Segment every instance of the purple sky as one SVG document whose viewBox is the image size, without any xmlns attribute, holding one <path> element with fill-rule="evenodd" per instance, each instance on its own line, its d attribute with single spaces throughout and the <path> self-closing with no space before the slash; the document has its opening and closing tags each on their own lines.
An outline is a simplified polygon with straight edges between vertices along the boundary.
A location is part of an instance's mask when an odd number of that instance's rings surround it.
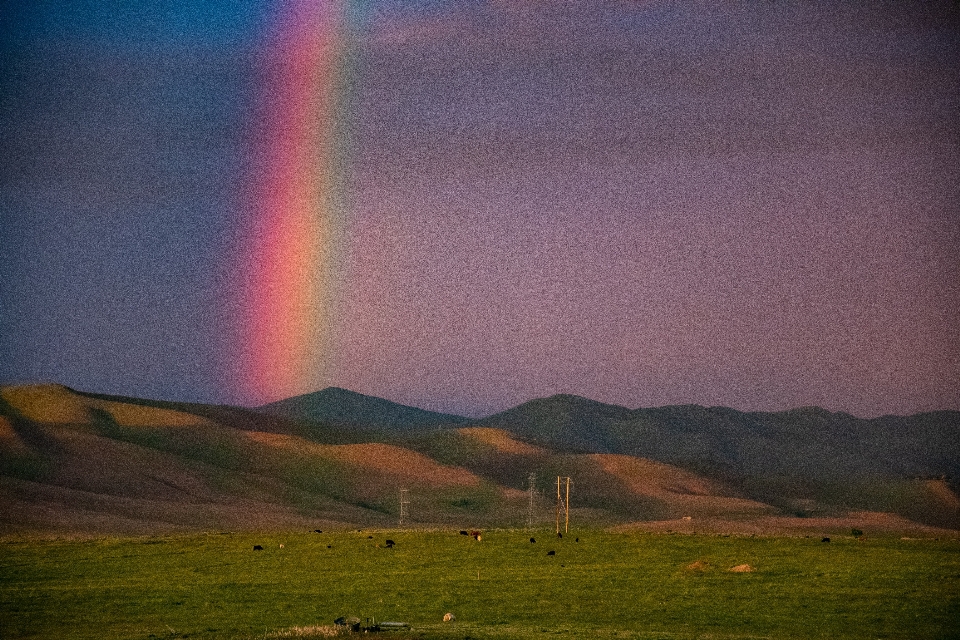
<svg viewBox="0 0 960 640">
<path fill-rule="evenodd" d="M 505 2 L 373 2 L 357 29 L 345 285 L 335 366 L 314 388 L 336 385 L 422 407 L 471 415 L 491 414 L 534 397 L 566 392 L 632 407 L 687 403 L 770 411 L 811 404 L 864 416 L 960 407 L 960 18 L 954 3 Z M 245 246 L 235 195 L 249 158 L 242 139 L 256 94 L 255 71 L 263 19 L 252 2 L 214 10 L 197 1 L 172 16 L 149 3 L 106 20 L 98 4 L 76 0 L 67 18 L 19 2 L 3 33 L 0 108 L 0 278 L 0 378 L 6 381 L 52 380 L 87 390 L 158 398 L 248 404 L 252 399 L 233 397 L 227 378 L 239 311 L 231 278 Z"/>
</svg>

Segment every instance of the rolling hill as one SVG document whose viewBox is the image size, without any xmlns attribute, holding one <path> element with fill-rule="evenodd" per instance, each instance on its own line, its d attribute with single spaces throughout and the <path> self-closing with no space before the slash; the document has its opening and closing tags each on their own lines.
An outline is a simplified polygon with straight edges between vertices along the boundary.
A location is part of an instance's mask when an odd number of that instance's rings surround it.
<svg viewBox="0 0 960 640">
<path fill-rule="evenodd" d="M 960 527 L 960 499 L 947 477 L 957 470 L 958 412 L 866 420 L 810 408 L 774 414 L 749 414 L 721 408 L 677 407 L 632 410 L 569 395 L 539 399 L 480 421 L 430 412 L 339 389 L 329 389 L 256 409 L 158 401 L 80 392 L 56 384 L 0 387 L 0 533 L 20 535 L 146 533 L 191 530 L 392 526 L 397 522 L 400 488 L 408 489 L 412 523 L 457 526 L 518 526 L 527 522 L 529 474 L 535 474 L 535 520 L 551 523 L 556 476 L 572 477 L 574 518 L 600 525 L 720 523 L 719 528 L 761 520 L 813 524 L 820 518 L 841 518 L 860 512 L 891 513 L 897 528 Z"/>
<path fill-rule="evenodd" d="M 566 394 L 532 401 L 482 420 L 483 424 L 500 427 L 530 441 L 564 451 L 615 453 L 647 457 L 680 465 L 758 475 L 789 475 L 844 478 L 853 475 L 885 475 L 908 476 L 960 475 L 960 411 L 941 411 L 905 417 L 890 416 L 874 419 L 860 419 L 844 413 L 833 413 L 814 407 L 773 413 L 743 412 L 723 407 L 675 406 L 632 410 Z"/>
<path fill-rule="evenodd" d="M 323 390 L 260 406 L 258 411 L 291 419 L 379 431 L 411 431 L 442 426 L 466 424 L 472 420 L 461 416 L 433 412 L 392 402 L 387 400 L 335 387 L 329 387 Z"/>
</svg>

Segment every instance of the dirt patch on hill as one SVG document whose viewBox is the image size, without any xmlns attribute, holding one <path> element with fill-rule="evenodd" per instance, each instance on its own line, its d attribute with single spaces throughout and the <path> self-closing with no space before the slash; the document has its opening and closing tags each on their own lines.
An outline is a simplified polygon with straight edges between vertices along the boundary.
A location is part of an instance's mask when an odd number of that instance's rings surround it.
<svg viewBox="0 0 960 640">
<path fill-rule="evenodd" d="M 684 570 L 691 572 L 703 572 L 708 571 L 711 567 L 710 563 L 705 560 L 697 560 L 685 566 Z"/>
</svg>

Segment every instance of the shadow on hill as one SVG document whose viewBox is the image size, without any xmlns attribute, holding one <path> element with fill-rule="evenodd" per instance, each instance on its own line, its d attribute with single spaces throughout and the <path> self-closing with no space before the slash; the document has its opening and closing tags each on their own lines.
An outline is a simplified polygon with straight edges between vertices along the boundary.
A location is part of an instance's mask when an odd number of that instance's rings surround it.
<svg viewBox="0 0 960 640">
<path fill-rule="evenodd" d="M 749 518 L 775 513 L 816 518 L 851 511 L 889 511 L 923 524 L 960 529 L 960 500 L 950 479 L 960 457 L 960 412 L 945 412 L 865 420 L 812 408 L 770 414 L 691 406 L 630 410 L 570 395 L 539 399 L 479 422 L 450 422 L 455 416 L 432 413 L 341 390 L 327 390 L 298 399 L 337 418 L 329 423 L 298 409 L 284 415 L 234 407 L 158 401 L 74 391 L 56 384 L 0 389 L 0 481 L 12 507 L 0 516 L 2 527 L 67 527 L 77 522 L 106 531 L 148 523 L 161 527 L 207 528 L 224 522 L 243 528 L 272 521 L 304 524 L 317 520 L 389 525 L 399 521 L 400 489 L 407 489 L 411 522 L 509 526 L 525 523 L 529 510 L 528 477 L 535 473 L 535 509 L 542 519 L 553 514 L 557 477 L 572 477 L 571 507 L 596 523 L 699 517 Z M 71 515 L 57 525 L 57 513 Z"/>
</svg>

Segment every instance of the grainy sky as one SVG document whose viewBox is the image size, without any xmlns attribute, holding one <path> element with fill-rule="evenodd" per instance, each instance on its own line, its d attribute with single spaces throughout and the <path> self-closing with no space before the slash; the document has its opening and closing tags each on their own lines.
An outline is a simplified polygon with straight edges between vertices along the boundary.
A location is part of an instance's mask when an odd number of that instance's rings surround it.
<svg viewBox="0 0 960 640">
<path fill-rule="evenodd" d="M 812 404 L 865 417 L 960 407 L 960 13 L 953 2 L 572 2 L 376 0 L 352 7 L 346 185 L 340 298 L 323 376 L 279 396 L 335 385 L 427 408 L 479 417 L 533 398 L 564 391 L 630 407 L 688 403 L 770 411 Z M 6 382 L 51 380 L 85 390 L 156 398 L 253 405 L 279 397 L 241 397 L 232 381 L 244 314 L 235 274 L 253 260 L 241 194 L 256 162 L 249 142 L 263 89 L 258 84 L 273 5 L 259 2 L 8 2 L 0 5 L 0 379 Z"/>
</svg>

